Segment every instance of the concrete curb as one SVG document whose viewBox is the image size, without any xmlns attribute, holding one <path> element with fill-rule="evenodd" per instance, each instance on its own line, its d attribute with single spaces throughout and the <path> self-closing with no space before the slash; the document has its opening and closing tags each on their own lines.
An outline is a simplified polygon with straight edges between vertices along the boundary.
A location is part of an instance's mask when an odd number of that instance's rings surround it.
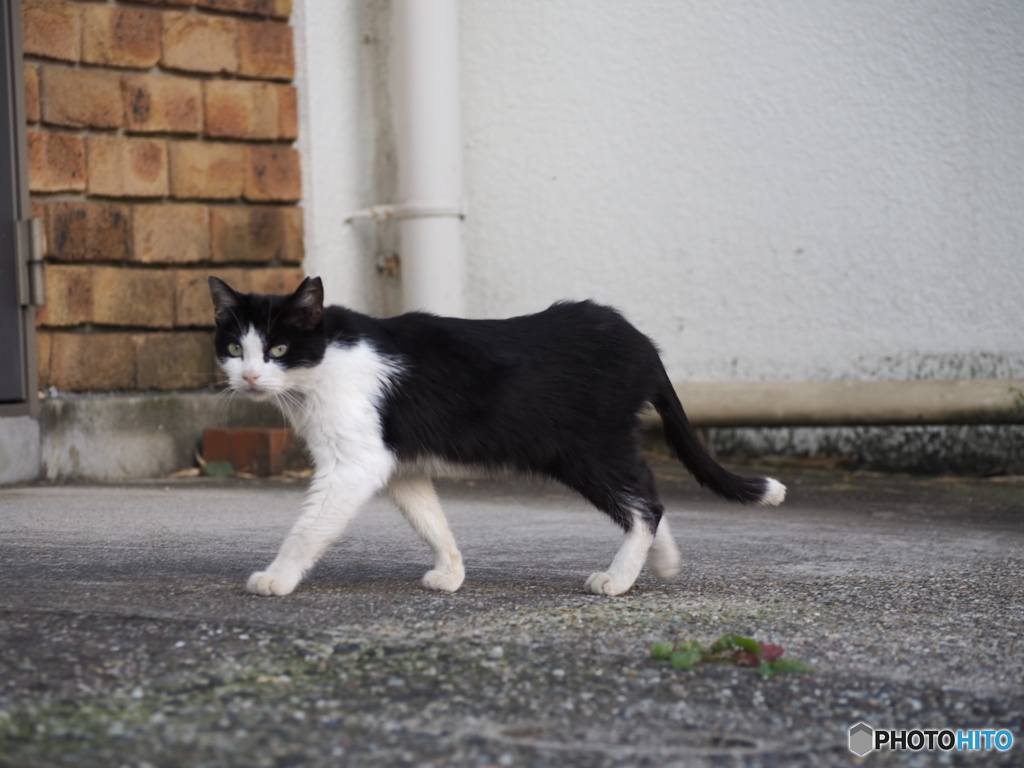
<svg viewBox="0 0 1024 768">
<path fill-rule="evenodd" d="M 43 401 L 40 418 L 42 478 L 49 481 L 66 482 L 79 481 L 102 482 L 158 477 L 194 465 L 202 429 L 214 427 L 279 427 L 284 425 L 282 417 L 272 405 L 214 393 L 168 393 L 156 395 L 100 395 L 51 397 Z"/>
</svg>

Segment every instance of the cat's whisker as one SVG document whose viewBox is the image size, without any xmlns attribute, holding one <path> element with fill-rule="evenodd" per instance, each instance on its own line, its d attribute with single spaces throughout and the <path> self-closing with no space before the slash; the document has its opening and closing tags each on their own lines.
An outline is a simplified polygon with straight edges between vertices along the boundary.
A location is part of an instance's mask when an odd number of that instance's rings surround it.
<svg viewBox="0 0 1024 768">
<path fill-rule="evenodd" d="M 273 397 L 274 401 L 282 411 L 289 415 L 299 408 L 301 404 L 300 398 L 289 390 L 284 390 L 273 393 Z"/>
<path fill-rule="evenodd" d="M 227 387 L 213 390 L 215 408 L 222 411 L 228 408 L 238 393 L 233 388 Z"/>
<path fill-rule="evenodd" d="M 233 388 L 229 387 L 214 387 L 212 390 L 215 397 L 219 399 L 222 398 L 230 398 L 237 394 Z"/>
</svg>

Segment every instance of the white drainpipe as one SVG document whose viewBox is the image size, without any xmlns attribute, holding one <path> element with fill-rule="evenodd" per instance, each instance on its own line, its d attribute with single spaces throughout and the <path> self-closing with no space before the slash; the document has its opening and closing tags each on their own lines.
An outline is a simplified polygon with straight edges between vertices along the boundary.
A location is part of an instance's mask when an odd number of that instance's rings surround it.
<svg viewBox="0 0 1024 768">
<path fill-rule="evenodd" d="M 385 206 L 399 225 L 403 305 L 405 310 L 421 310 L 458 317 L 465 314 L 465 262 L 460 223 L 464 215 L 457 0 L 392 0 L 392 18 L 394 109 L 398 179 L 398 200 L 395 206 Z"/>
</svg>

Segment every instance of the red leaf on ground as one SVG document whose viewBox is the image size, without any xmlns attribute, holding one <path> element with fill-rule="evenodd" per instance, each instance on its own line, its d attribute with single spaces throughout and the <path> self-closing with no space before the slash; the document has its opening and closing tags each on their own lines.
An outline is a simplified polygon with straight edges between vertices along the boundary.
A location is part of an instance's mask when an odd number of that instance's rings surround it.
<svg viewBox="0 0 1024 768">
<path fill-rule="evenodd" d="M 733 654 L 732 659 L 737 666 L 744 666 L 749 667 L 758 666 L 760 662 L 756 655 L 747 650 L 738 650 Z"/>
<path fill-rule="evenodd" d="M 768 662 L 774 661 L 782 657 L 784 652 L 782 647 L 773 644 L 761 643 L 759 645 L 763 661 Z"/>
</svg>

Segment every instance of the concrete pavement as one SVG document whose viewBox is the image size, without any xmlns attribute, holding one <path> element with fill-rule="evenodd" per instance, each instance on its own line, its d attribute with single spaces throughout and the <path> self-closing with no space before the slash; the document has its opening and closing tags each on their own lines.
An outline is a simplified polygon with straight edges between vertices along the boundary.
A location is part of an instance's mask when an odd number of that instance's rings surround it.
<svg viewBox="0 0 1024 768">
<path fill-rule="evenodd" d="M 773 510 L 730 506 L 699 490 L 673 461 L 658 460 L 658 476 L 683 561 L 681 575 L 665 584 L 644 573 L 631 594 L 599 599 L 581 590 L 587 575 L 608 565 L 621 536 L 606 518 L 557 486 L 490 481 L 440 484 L 441 495 L 467 563 L 466 585 L 454 595 L 425 592 L 417 582 L 430 565 L 429 554 L 388 501 L 373 501 L 293 596 L 259 599 L 242 591 L 249 572 L 268 564 L 297 510 L 302 486 L 280 482 L 167 481 L 118 486 L 40 486 L 0 489 L 0 765 L 261 766 L 301 765 L 848 766 L 859 760 L 847 748 L 847 730 L 861 720 L 878 729 L 985 729 L 1010 731 L 1016 743 L 1009 751 L 875 751 L 862 760 L 865 765 L 1024 765 L 1024 483 L 1014 480 L 928 479 L 786 465 L 742 470 L 770 473 L 789 485 L 789 501 Z M 814 671 L 763 679 L 750 669 L 716 665 L 685 672 L 648 658 L 652 641 L 713 640 L 722 634 L 743 634 L 783 646 L 787 656 L 807 662 Z"/>
</svg>

